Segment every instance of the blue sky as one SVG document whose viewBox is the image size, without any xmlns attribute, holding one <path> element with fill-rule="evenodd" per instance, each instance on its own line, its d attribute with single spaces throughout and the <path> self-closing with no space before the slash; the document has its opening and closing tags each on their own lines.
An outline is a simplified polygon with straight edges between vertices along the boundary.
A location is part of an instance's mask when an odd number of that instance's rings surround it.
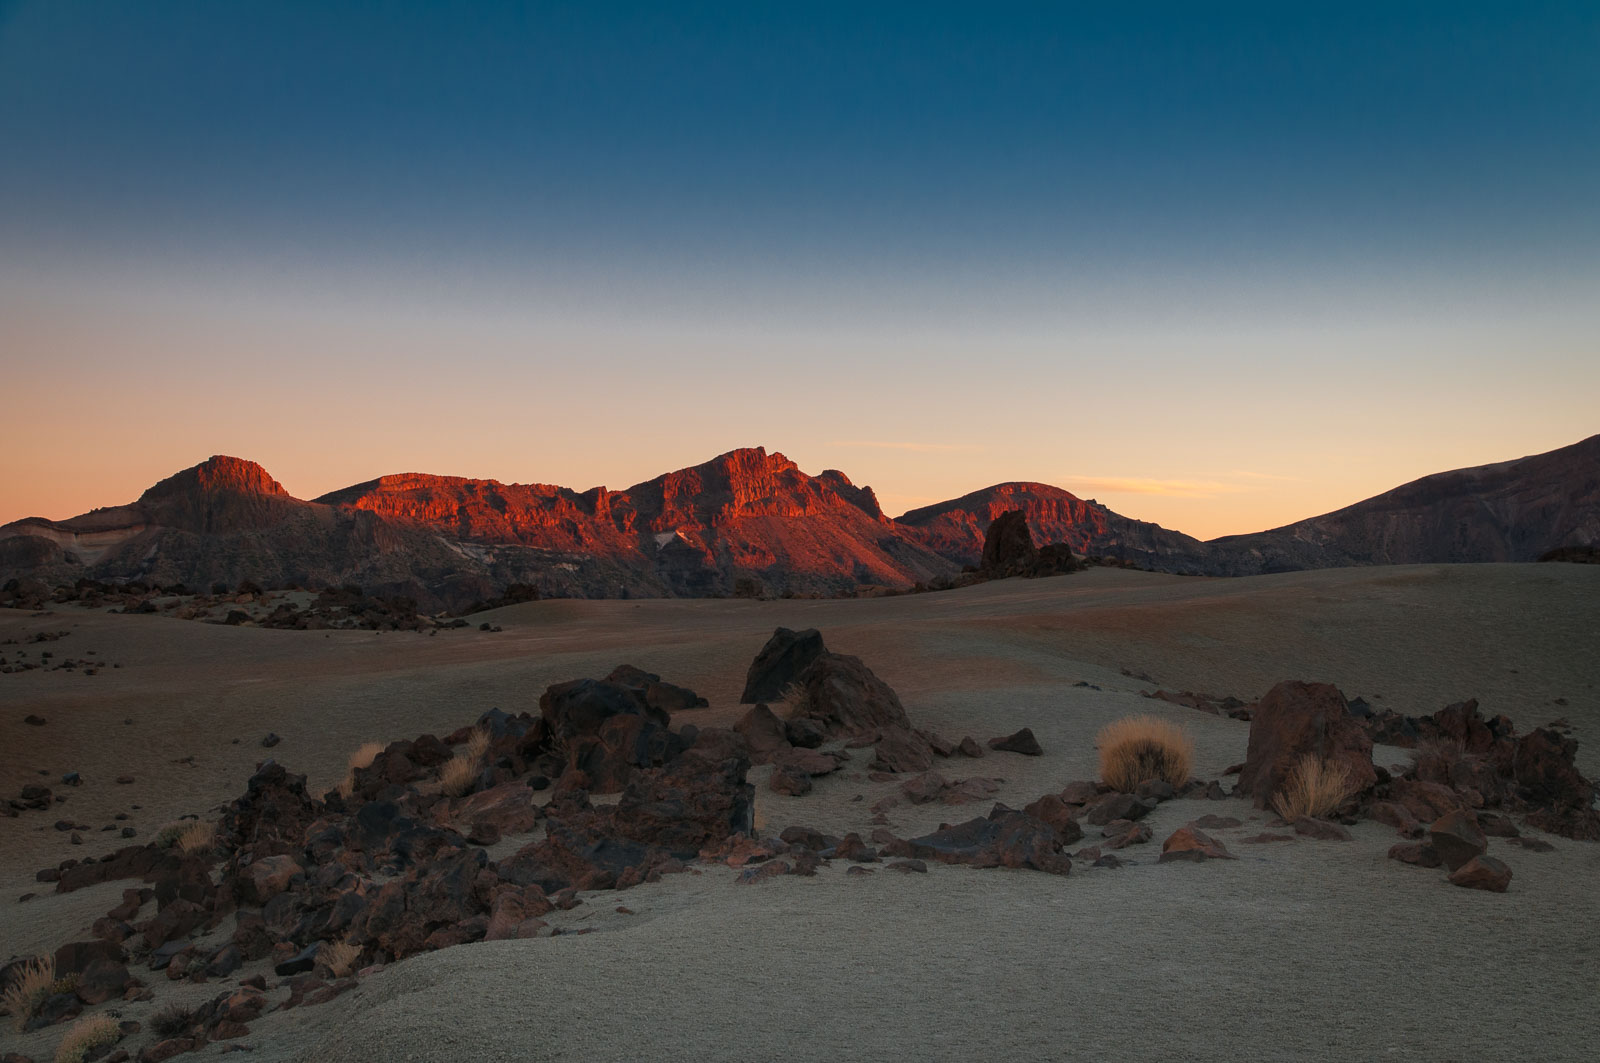
<svg viewBox="0 0 1600 1063">
<path fill-rule="evenodd" d="M 1600 392 L 1600 8 L 1592 4 L 710 5 L 96 4 L 0 3 L 0 343 L 29 416 L 5 431 L 34 435 L 63 389 L 127 446 L 70 448 L 0 470 L 0 519 L 124 500 L 151 478 L 220 450 L 258 459 L 302 496 L 403 468 L 612 487 L 757 442 L 873 484 L 895 510 L 1013 477 L 1045 480 L 1198 534 L 1244 531 L 1343 504 L 1428 471 L 1547 449 L 1600 430 L 1588 397 Z M 392 411 L 337 448 L 283 441 L 318 431 L 317 397 Z M 128 411 L 169 400 L 198 412 L 178 424 L 144 424 Z M 221 415 L 245 397 L 272 418 Z M 594 435 L 596 407 L 627 410 Z"/>
</svg>

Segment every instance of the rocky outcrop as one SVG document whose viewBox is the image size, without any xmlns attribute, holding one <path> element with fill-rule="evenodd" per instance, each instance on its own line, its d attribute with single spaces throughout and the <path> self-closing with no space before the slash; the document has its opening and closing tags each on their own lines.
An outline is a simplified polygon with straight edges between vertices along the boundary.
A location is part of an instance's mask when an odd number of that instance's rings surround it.
<svg viewBox="0 0 1600 1063">
<path fill-rule="evenodd" d="M 741 703 L 770 702 L 782 698 L 812 663 L 826 651 L 821 635 L 816 629 L 792 630 L 780 626 L 758 653 L 748 670 L 746 684 L 740 699 Z"/>
<path fill-rule="evenodd" d="M 1251 720 L 1246 761 L 1240 773 L 1236 793 L 1251 797 L 1256 807 L 1266 809 L 1301 759 L 1308 754 L 1343 766 L 1348 773 L 1353 796 L 1368 791 L 1378 779 L 1372 760 L 1372 741 L 1361 722 L 1349 712 L 1343 695 L 1333 685 L 1288 681 L 1276 685 L 1258 702 Z"/>
</svg>

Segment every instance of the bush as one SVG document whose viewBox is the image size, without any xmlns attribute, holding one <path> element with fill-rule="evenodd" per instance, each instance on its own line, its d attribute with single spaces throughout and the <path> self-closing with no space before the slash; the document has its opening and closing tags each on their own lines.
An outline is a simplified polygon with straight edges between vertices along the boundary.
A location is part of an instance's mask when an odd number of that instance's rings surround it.
<svg viewBox="0 0 1600 1063">
<path fill-rule="evenodd" d="M 55 1063 L 84 1063 L 91 1051 L 101 1046 L 113 1044 L 122 1038 L 122 1031 L 117 1021 L 108 1014 L 99 1014 L 79 1021 L 67 1033 L 60 1044 L 54 1058 Z"/>
<path fill-rule="evenodd" d="M 361 957 L 362 953 L 361 947 L 349 942 L 327 943 L 320 951 L 319 960 L 326 965 L 335 977 L 343 978 L 353 973 L 354 966 Z"/>
<path fill-rule="evenodd" d="M 481 727 L 474 730 L 468 740 L 457 748 L 455 755 L 440 771 L 440 792 L 449 797 L 459 797 L 469 792 L 477 779 L 491 740 L 489 732 Z"/>
<path fill-rule="evenodd" d="M 187 826 L 178 837 L 175 844 L 185 853 L 200 853 L 209 852 L 216 844 L 215 827 L 211 822 L 197 821 Z"/>
<path fill-rule="evenodd" d="M 13 971 L 11 982 L 0 996 L 0 1002 L 11 1015 L 13 1028 L 20 1033 L 39 1006 L 49 996 L 51 985 L 55 981 L 53 957 L 37 957 Z"/>
<path fill-rule="evenodd" d="M 151 1028 L 161 1038 L 173 1038 L 186 1032 L 194 1022 L 196 1012 L 194 1008 L 175 1003 L 173 1003 L 153 1015 L 150 1021 Z"/>
<path fill-rule="evenodd" d="M 342 797 L 350 797 L 354 789 L 356 772 L 370 767 L 376 757 L 386 749 L 384 744 L 373 742 L 363 744 L 349 756 L 347 764 L 348 769 L 343 781 L 339 784 L 338 791 Z"/>
<path fill-rule="evenodd" d="M 1122 792 L 1131 792 L 1145 780 L 1160 779 L 1177 788 L 1188 781 L 1193 757 L 1193 741 L 1181 727 L 1156 717 L 1146 715 L 1118 720 L 1102 728 L 1097 737 L 1101 778 L 1109 785 Z"/>
<path fill-rule="evenodd" d="M 1349 765 L 1320 758 L 1313 754 L 1306 754 L 1296 763 L 1271 801 L 1272 808 L 1287 821 L 1303 816 L 1322 818 L 1332 814 L 1354 789 Z"/>
</svg>

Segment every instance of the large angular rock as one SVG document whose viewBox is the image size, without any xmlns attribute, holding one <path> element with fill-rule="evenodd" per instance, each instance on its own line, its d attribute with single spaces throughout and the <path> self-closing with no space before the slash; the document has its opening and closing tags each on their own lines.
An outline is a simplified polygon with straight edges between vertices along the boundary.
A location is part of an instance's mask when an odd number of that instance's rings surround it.
<svg viewBox="0 0 1600 1063">
<path fill-rule="evenodd" d="M 980 573 L 993 578 L 1017 574 L 1033 565 L 1037 561 L 1039 553 L 1028 527 L 1025 513 L 1021 510 L 1011 510 L 998 515 L 987 528 L 980 564 Z"/>
<path fill-rule="evenodd" d="M 1025 727 L 1009 736 L 991 738 L 987 743 L 989 748 L 999 751 L 1010 752 L 1032 756 L 1042 756 L 1042 749 L 1030 728 Z"/>
<path fill-rule="evenodd" d="M 1251 720 L 1247 756 L 1235 792 L 1252 797 L 1256 808 L 1266 809 L 1295 766 L 1308 753 L 1346 766 L 1356 793 L 1365 792 L 1378 780 L 1372 760 L 1372 742 L 1360 718 L 1350 713 L 1340 690 L 1329 684 L 1284 681 L 1272 688 L 1260 701 Z"/>
<path fill-rule="evenodd" d="M 264 858 L 249 865 L 233 882 L 233 893 L 236 900 L 244 905 L 258 908 L 290 887 L 296 876 L 303 874 L 303 869 L 294 857 L 285 854 Z"/>
<path fill-rule="evenodd" d="M 692 690 L 662 681 L 660 676 L 629 665 L 620 665 L 606 677 L 607 681 L 619 683 L 637 689 L 648 706 L 670 714 L 709 706 L 707 699 L 698 695 Z"/>
<path fill-rule="evenodd" d="M 860 735 L 891 730 L 910 730 L 911 726 L 903 705 L 893 690 L 855 656 L 826 653 L 816 658 L 801 677 L 802 694 L 792 716 L 816 720 L 830 735 Z"/>
<path fill-rule="evenodd" d="M 1487 851 L 1487 837 L 1471 811 L 1462 810 L 1449 813 L 1436 821 L 1429 827 L 1429 842 L 1448 870 L 1453 872 Z"/>
<path fill-rule="evenodd" d="M 765 703 L 760 703 L 748 710 L 733 726 L 733 730 L 744 737 L 753 763 L 761 764 L 770 761 L 776 752 L 790 747 L 784 722 L 777 717 Z"/>
<path fill-rule="evenodd" d="M 815 629 L 794 630 L 779 627 L 758 654 L 748 670 L 746 685 L 740 699 L 741 703 L 771 702 L 781 699 L 789 687 L 798 682 L 802 674 L 825 650 L 820 632 Z"/>
</svg>

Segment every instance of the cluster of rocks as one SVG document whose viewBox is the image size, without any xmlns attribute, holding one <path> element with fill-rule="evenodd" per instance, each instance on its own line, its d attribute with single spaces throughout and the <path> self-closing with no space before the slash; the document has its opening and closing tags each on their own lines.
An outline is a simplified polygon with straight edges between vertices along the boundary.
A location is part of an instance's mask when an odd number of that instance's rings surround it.
<svg viewBox="0 0 1600 1063">
<path fill-rule="evenodd" d="M 421 614 L 415 599 L 401 595 L 368 594 L 355 584 L 325 588 L 307 601 L 296 601 L 291 593 L 295 588 L 269 592 L 250 580 L 231 588 L 219 583 L 207 593 L 180 584 L 164 586 L 135 582 L 112 584 L 82 578 L 75 583 L 52 588 L 36 580 L 10 580 L 0 592 L 0 606 L 36 610 L 52 604 L 131 614 L 154 614 L 235 626 L 252 626 L 296 630 L 363 630 L 431 632 L 470 626 L 462 618 Z M 537 593 L 521 585 L 510 588 L 504 601 L 480 603 L 483 607 L 537 599 Z"/>
<path fill-rule="evenodd" d="M 95 650 L 88 650 L 85 657 L 58 656 L 54 650 L 35 650 L 0 650 L 0 674 L 13 674 L 39 670 L 75 672 L 86 675 L 94 675 L 106 667 L 121 668 L 120 664 L 108 664 Z M 71 635 L 69 630 L 37 632 L 23 639 L 11 638 L 0 642 L 0 646 L 17 646 L 54 642 Z"/>
<path fill-rule="evenodd" d="M 1345 770 L 1351 788 L 1336 813 L 1348 822 L 1364 816 L 1392 826 L 1408 841 L 1391 848 L 1390 857 L 1422 867 L 1446 866 L 1453 884 L 1503 892 L 1511 878 L 1510 868 L 1487 854 L 1487 836 L 1498 836 L 1529 851 L 1548 849 L 1548 843 L 1520 837 L 1513 813 L 1537 829 L 1575 839 L 1600 840 L 1600 814 L 1592 807 L 1596 786 L 1575 768 L 1576 740 L 1543 727 L 1519 737 L 1508 718 L 1482 719 L 1475 701 L 1454 704 L 1429 717 L 1409 719 L 1401 731 L 1391 717 L 1353 711 L 1335 686 L 1287 681 L 1273 688 L 1254 708 L 1248 755 L 1235 792 L 1254 797 L 1257 807 L 1267 808 L 1300 758 L 1310 753 Z M 1373 734 L 1386 739 L 1399 732 L 1413 737 L 1416 751 L 1411 763 L 1389 771 L 1372 765 Z"/>
<path fill-rule="evenodd" d="M 797 797 L 811 791 L 813 778 L 829 774 L 850 760 L 849 749 L 873 748 L 869 769 L 875 782 L 899 775 L 929 772 L 937 758 L 985 756 L 984 749 L 969 735 L 957 743 L 913 726 L 897 694 L 858 658 L 828 651 L 818 630 L 778 628 L 750 666 L 741 703 L 756 703 L 733 727 L 746 740 L 753 763 L 775 766 L 768 783 L 772 791 Z M 1026 727 L 1012 735 L 989 739 L 988 748 L 1037 756 L 1043 752 L 1031 730 Z M 769 703 L 781 699 L 787 703 L 787 718 L 780 718 Z M 821 745 L 840 742 L 843 748 L 819 752 Z"/>
<path fill-rule="evenodd" d="M 993 580 L 1017 577 L 1038 578 L 1073 573 L 1095 564 L 1118 564 L 1122 567 L 1135 567 L 1106 559 L 1080 557 L 1065 543 L 1035 544 L 1023 509 L 1002 512 L 987 527 L 979 566 L 966 566 L 959 576 L 942 576 L 914 585 L 913 592 L 950 590 Z"/>
</svg>

